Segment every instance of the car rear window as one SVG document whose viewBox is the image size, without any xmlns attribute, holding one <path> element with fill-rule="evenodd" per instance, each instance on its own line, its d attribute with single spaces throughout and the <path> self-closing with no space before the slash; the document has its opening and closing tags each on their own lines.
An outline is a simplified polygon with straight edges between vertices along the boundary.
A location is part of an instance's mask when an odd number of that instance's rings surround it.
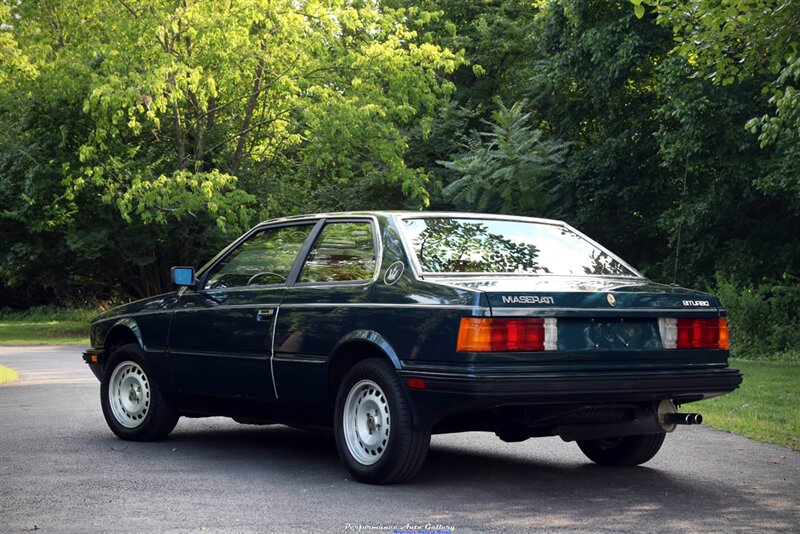
<svg viewBox="0 0 800 534">
<path fill-rule="evenodd" d="M 496 219 L 430 217 L 432 218 L 403 218 L 403 228 L 424 273 L 529 273 L 536 274 L 638 276 L 622 260 L 595 245 L 567 227 L 558 224 Z"/>
</svg>

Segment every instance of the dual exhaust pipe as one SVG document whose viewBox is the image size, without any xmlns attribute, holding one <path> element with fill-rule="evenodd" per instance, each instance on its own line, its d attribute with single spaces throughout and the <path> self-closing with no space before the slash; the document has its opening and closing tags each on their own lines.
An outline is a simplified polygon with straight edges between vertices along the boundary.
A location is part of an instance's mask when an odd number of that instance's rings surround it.
<svg viewBox="0 0 800 534">
<path fill-rule="evenodd" d="M 703 420 L 703 416 L 698 413 L 677 413 L 675 405 L 672 401 L 666 400 L 662 400 L 659 404 L 656 410 L 656 419 L 661 429 L 667 432 L 673 432 L 677 425 L 691 425 L 702 424 Z"/>
<path fill-rule="evenodd" d="M 664 422 L 668 424 L 683 425 L 689 425 L 702 424 L 703 420 L 703 416 L 698 413 L 668 413 L 664 415 Z"/>
<path fill-rule="evenodd" d="M 658 403 L 637 406 L 631 420 L 615 422 L 579 423 L 567 423 L 558 425 L 555 432 L 565 441 L 600 439 L 613 438 L 635 435 L 652 434 L 664 432 L 672 432 L 680 425 L 692 425 L 703 424 L 703 415 L 696 413 L 678 413 L 675 404 L 670 400 L 663 400 Z"/>
</svg>

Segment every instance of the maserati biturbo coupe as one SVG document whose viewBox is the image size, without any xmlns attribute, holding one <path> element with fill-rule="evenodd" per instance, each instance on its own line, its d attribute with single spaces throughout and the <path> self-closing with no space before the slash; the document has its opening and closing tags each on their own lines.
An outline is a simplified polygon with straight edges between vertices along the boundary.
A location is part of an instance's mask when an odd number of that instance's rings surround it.
<svg viewBox="0 0 800 534">
<path fill-rule="evenodd" d="M 506 442 L 551 435 L 576 444 L 590 460 L 603 465 L 628 466 L 648 462 L 677 425 L 701 423 L 700 413 L 679 413 L 677 407 L 733 391 L 741 382 L 741 373 L 728 367 L 729 345 L 726 314 L 715 295 L 650 281 L 623 260 L 567 224 L 553 220 L 466 213 L 354 212 L 288 217 L 262 222 L 230 244 L 196 272 L 192 267 L 173 267 L 170 273 L 178 291 L 127 304 L 97 316 L 91 324 L 91 348 L 83 357 L 100 381 L 102 411 L 113 433 L 125 440 L 156 440 L 168 436 L 180 417 L 228 416 L 239 422 L 332 429 L 342 463 L 357 480 L 369 483 L 395 483 L 413 476 L 424 463 L 432 433 L 490 431 Z"/>
</svg>

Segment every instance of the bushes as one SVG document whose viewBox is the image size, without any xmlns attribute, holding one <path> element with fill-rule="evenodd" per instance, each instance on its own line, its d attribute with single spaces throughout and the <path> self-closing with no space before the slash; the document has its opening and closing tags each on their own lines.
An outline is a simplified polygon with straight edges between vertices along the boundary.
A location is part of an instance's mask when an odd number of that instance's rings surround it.
<svg viewBox="0 0 800 534">
<path fill-rule="evenodd" d="M 729 280 L 718 277 L 716 291 L 728 313 L 731 333 L 733 355 L 739 358 L 761 360 L 769 360 L 800 363 L 800 280 L 786 275 L 781 283 L 763 283 L 756 286 L 749 285 L 739 286 Z"/>
</svg>

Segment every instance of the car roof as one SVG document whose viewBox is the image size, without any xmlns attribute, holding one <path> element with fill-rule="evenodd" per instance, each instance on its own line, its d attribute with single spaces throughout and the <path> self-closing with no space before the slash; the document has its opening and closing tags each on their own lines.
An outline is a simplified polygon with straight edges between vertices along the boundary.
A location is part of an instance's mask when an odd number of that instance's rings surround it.
<svg viewBox="0 0 800 534">
<path fill-rule="evenodd" d="M 511 215 L 467 212 L 437 211 L 405 211 L 399 210 L 381 211 L 366 211 L 330 212 L 288 216 L 265 220 L 259 224 L 323 218 L 370 217 L 428 218 L 456 218 L 479 219 L 488 219 L 543 223 L 547 224 L 566 225 L 563 221 L 552 219 Z"/>
</svg>

